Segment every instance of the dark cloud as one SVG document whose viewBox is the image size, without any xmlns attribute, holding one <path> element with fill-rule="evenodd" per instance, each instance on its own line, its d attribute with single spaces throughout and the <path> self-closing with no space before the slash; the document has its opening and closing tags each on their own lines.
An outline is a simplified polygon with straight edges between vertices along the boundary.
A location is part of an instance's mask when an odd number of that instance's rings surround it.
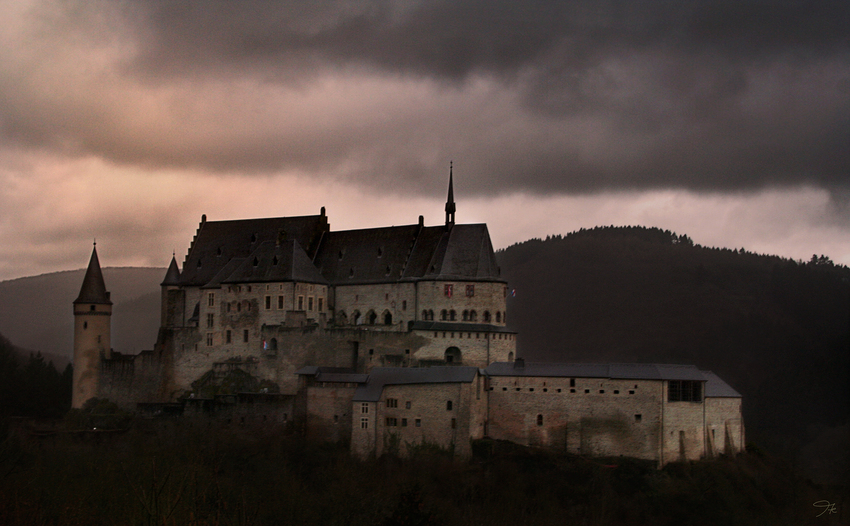
<svg viewBox="0 0 850 526">
<path fill-rule="evenodd" d="M 669 187 L 727 191 L 808 184 L 837 190 L 850 185 L 850 4 L 846 1 L 802 2 L 778 1 L 508 1 L 458 0 L 410 2 L 159 1 L 56 3 L 35 11 L 27 45 L 38 40 L 110 56 L 108 82 L 86 84 L 86 78 L 69 78 L 70 96 L 38 92 L 41 69 L 0 80 L 0 129 L 8 141 L 147 167 L 193 167 L 217 171 L 256 173 L 291 170 L 371 184 L 379 183 L 403 193 L 419 189 L 430 171 L 454 157 L 470 176 L 468 191 L 483 194 L 517 191 L 537 193 Z M 325 97 L 352 97 L 350 114 L 327 98 L 289 119 L 286 98 L 275 98 L 275 91 L 310 93 L 323 78 L 336 75 L 343 84 L 375 79 L 397 84 L 386 92 L 329 90 Z M 406 106 L 373 98 L 395 97 L 404 82 L 424 84 L 424 93 L 411 93 Z M 56 75 L 62 74 L 76 56 L 58 53 Z M 86 89 L 97 89 L 105 100 L 86 100 Z M 481 78 L 494 84 L 490 91 L 473 88 Z M 54 50 L 44 47 L 48 65 Z"/>
</svg>

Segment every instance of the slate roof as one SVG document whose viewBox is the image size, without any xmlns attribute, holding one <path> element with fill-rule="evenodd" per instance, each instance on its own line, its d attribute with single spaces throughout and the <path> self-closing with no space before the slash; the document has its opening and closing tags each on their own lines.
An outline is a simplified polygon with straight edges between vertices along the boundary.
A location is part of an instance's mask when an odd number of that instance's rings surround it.
<svg viewBox="0 0 850 526">
<path fill-rule="evenodd" d="M 475 367 L 461 366 L 433 366 L 435 367 L 413 368 L 394 367 L 386 368 L 373 368 L 368 376 L 368 382 L 357 387 L 353 397 L 353 402 L 374 402 L 379 400 L 386 385 L 401 385 L 441 383 L 471 383 L 480 369 Z"/>
<path fill-rule="evenodd" d="M 327 280 L 320 274 L 310 259 L 297 241 L 290 239 L 279 243 L 268 241 L 261 243 L 248 257 L 243 259 L 239 266 L 226 277 L 221 283 L 283 282 L 298 281 L 298 282 L 328 284 Z"/>
<path fill-rule="evenodd" d="M 599 378 L 647 380 L 688 380 L 705 381 L 706 377 L 695 366 L 689 365 L 655 364 L 593 364 L 537 363 L 526 363 L 521 367 L 518 362 L 496 362 L 491 364 L 485 369 L 485 373 L 490 376 L 556 377 Z"/>
<path fill-rule="evenodd" d="M 89 264 L 84 277 L 80 292 L 73 304 L 104 304 L 111 305 L 110 294 L 106 289 L 95 245 L 91 255 Z"/>
<path fill-rule="evenodd" d="M 369 376 L 368 374 L 354 373 L 352 369 L 347 368 L 312 366 L 307 366 L 295 371 L 297 375 L 313 376 L 316 381 L 325 382 L 358 383 L 363 383 L 367 381 Z"/>
<path fill-rule="evenodd" d="M 180 272 L 175 257 L 173 256 L 170 264 L 167 270 L 166 275 L 160 286 L 179 285 L 180 281 Z"/>
<path fill-rule="evenodd" d="M 487 227 L 483 224 L 439 226 L 427 227 L 422 223 L 411 225 L 331 232 L 324 212 L 319 216 L 221 221 L 202 220 L 178 277 L 173 276 L 170 269 L 166 277 L 169 284 L 176 279 L 180 286 L 218 287 L 223 283 L 298 281 L 336 285 L 380 283 L 423 280 L 465 280 L 502 282 Z M 234 260 L 239 260 L 239 266 L 234 266 Z"/>
<path fill-rule="evenodd" d="M 705 397 L 722 398 L 742 398 L 742 395 L 736 391 L 724 381 L 714 373 L 710 371 L 701 371 L 706 380 L 705 389 Z"/>
<path fill-rule="evenodd" d="M 203 286 L 208 284 L 232 258 L 247 258 L 263 243 L 269 241 L 275 243 L 281 240 L 295 240 L 304 250 L 310 259 L 315 252 L 323 235 L 330 229 L 324 212 L 322 215 L 279 218 L 250 219 L 226 221 L 208 221 L 203 218 L 184 262 L 180 285 L 187 286 Z"/>
</svg>

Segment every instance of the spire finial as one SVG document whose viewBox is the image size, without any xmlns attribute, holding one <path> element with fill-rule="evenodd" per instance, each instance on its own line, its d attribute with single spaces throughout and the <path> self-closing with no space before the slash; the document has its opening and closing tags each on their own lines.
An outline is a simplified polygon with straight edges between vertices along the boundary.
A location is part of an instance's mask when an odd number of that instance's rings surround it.
<svg viewBox="0 0 850 526">
<path fill-rule="evenodd" d="M 445 207 L 446 217 L 446 226 L 448 227 L 452 226 L 455 222 L 455 216 L 456 206 L 454 202 L 453 191 L 453 161 L 450 161 L 450 174 L 448 191 L 447 202 Z"/>
</svg>

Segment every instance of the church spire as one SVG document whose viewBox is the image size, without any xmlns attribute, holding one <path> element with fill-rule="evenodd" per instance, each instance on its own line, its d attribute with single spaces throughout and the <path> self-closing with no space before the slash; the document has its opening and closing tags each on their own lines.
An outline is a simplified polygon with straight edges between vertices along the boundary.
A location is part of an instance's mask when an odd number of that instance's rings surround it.
<svg viewBox="0 0 850 526">
<path fill-rule="evenodd" d="M 450 175 L 448 191 L 447 202 L 445 207 L 446 217 L 446 226 L 449 227 L 455 224 L 455 216 L 456 206 L 454 201 L 453 192 L 453 164 L 450 160 Z"/>
<path fill-rule="evenodd" d="M 75 304 L 79 303 L 94 304 L 107 304 L 111 305 L 110 294 L 106 289 L 105 284 L 96 250 L 96 244 L 95 242 L 90 260 L 78 298 L 74 302 Z"/>
</svg>

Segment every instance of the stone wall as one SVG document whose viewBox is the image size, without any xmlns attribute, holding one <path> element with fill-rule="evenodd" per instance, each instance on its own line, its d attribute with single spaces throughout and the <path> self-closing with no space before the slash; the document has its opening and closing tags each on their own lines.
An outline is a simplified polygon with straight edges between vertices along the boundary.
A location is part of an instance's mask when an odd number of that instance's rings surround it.
<svg viewBox="0 0 850 526">
<path fill-rule="evenodd" d="M 313 385 L 305 388 L 298 394 L 305 397 L 306 425 L 306 436 L 311 439 L 324 441 L 348 443 L 351 439 L 352 425 L 352 399 L 357 384 L 337 383 L 329 383 L 324 385 Z"/>
<path fill-rule="evenodd" d="M 480 323 L 489 323 L 501 326 L 505 324 L 507 286 L 505 282 L 455 281 L 425 281 L 417 283 L 418 295 L 418 305 L 417 316 L 421 317 L 421 309 L 432 309 L 434 313 L 434 321 L 440 321 L 441 310 L 456 311 L 456 322 L 463 322 L 462 315 L 463 311 L 475 310 L 478 318 L 469 322 Z M 468 286 L 473 287 L 472 296 L 467 296 L 466 291 Z M 451 287 L 452 292 L 450 298 L 446 293 L 446 286 Z M 490 321 L 485 320 L 485 313 L 490 313 Z M 495 314 L 499 313 L 498 322 Z"/>
<path fill-rule="evenodd" d="M 705 398 L 705 420 L 707 456 L 712 457 L 719 454 L 725 454 L 729 455 L 742 452 L 745 446 L 745 434 L 742 416 L 741 398 Z"/>
<path fill-rule="evenodd" d="M 385 386 L 379 402 L 353 402 L 352 407 L 353 420 L 352 453 L 361 458 L 388 453 L 408 455 L 413 448 L 435 446 L 452 451 L 456 456 L 467 457 L 471 455 L 470 440 L 483 437 L 486 414 L 486 394 L 483 390 L 483 379 L 478 375 L 472 383 L 448 383 L 397 385 Z M 367 423 L 367 428 L 362 427 L 363 418 Z M 363 413 L 364 408 L 369 412 Z"/>
<path fill-rule="evenodd" d="M 658 459 L 661 421 L 661 381 L 546 377 L 500 376 L 489 378 L 489 410 L 488 433 L 492 438 L 507 440 L 528 446 L 538 446 L 571 453 L 598 456 L 616 456 L 623 455 L 646 459 Z"/>
</svg>

